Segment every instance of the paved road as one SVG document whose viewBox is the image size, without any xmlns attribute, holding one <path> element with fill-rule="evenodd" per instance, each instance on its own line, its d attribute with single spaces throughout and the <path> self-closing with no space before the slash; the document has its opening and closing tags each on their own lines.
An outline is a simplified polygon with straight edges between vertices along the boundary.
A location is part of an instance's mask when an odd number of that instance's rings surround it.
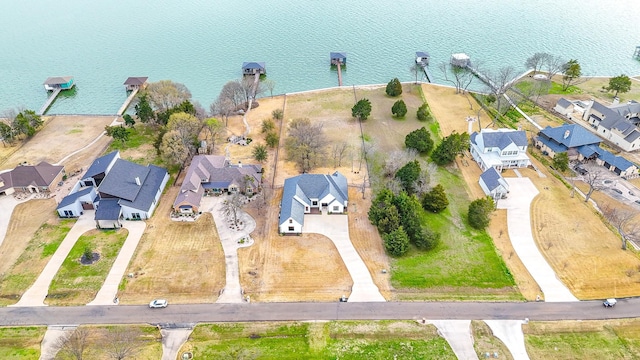
<svg viewBox="0 0 640 360">
<path fill-rule="evenodd" d="M 443 320 L 522 320 L 526 318 L 539 321 L 550 320 L 593 320 L 640 317 L 640 297 L 631 299 L 619 299 L 615 308 L 604 308 L 601 301 L 559 302 L 555 303 L 535 302 L 506 303 L 478 302 L 384 302 L 360 303 L 268 303 L 172 305 L 164 309 L 150 309 L 144 305 L 130 306 L 125 305 L 66 307 L 10 307 L 0 308 L 0 326 L 53 325 L 84 324 L 129 324 L 133 323 L 174 324 L 220 322 L 329 320 L 408 320 L 412 319 Z"/>
</svg>

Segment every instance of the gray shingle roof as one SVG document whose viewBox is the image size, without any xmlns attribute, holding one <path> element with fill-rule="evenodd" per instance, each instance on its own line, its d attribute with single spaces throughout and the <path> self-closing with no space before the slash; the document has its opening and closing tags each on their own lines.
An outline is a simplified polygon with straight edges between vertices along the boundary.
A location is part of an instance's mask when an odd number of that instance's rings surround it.
<svg viewBox="0 0 640 360">
<path fill-rule="evenodd" d="M 114 151 L 110 153 L 96 159 L 85 173 L 83 176 L 83 179 L 93 177 L 101 173 L 104 173 L 115 157 L 119 155 L 119 151 Z"/>
<path fill-rule="evenodd" d="M 77 199 L 81 197 L 90 193 L 93 188 L 92 187 L 88 187 L 86 188 L 81 190 L 74 193 L 72 193 L 64 197 L 60 203 L 57 208 L 58 209 L 62 208 L 76 202 Z"/>
<path fill-rule="evenodd" d="M 265 69 L 265 62 L 243 62 L 242 67 L 242 69 L 258 69 L 262 70 Z"/>
<path fill-rule="evenodd" d="M 330 52 L 330 58 L 333 59 L 346 59 L 347 55 L 346 52 Z"/>
<path fill-rule="evenodd" d="M 100 185 L 98 191 L 102 194 L 106 194 L 115 197 L 130 201 L 134 201 L 143 186 L 137 184 L 135 179 L 138 178 L 141 184 L 144 183 L 149 173 L 150 167 L 147 167 L 120 159 L 118 159 L 113 166 Z"/>
<path fill-rule="evenodd" d="M 518 131 L 482 131 L 479 136 L 481 136 L 484 143 L 484 147 L 497 147 L 502 150 L 508 146 L 512 143 L 519 147 L 526 146 L 528 145 L 528 143 L 525 131 L 520 130 Z"/>
<path fill-rule="evenodd" d="M 572 148 L 592 144 L 598 144 L 601 142 L 600 138 L 590 132 L 579 125 L 571 124 L 553 128 L 549 126 L 539 132 L 558 143 L 563 145 L 568 148 Z M 568 136 L 565 138 L 565 133 Z"/>
<path fill-rule="evenodd" d="M 148 79 L 148 77 L 128 77 L 124 83 L 123 85 L 135 85 L 139 86 L 145 84 Z"/>
<path fill-rule="evenodd" d="M 96 210 L 94 220 L 116 220 L 120 217 L 121 211 L 121 207 L 118 203 L 118 199 L 101 199 Z"/>
<path fill-rule="evenodd" d="M 43 187 L 50 187 L 53 181 L 63 170 L 64 166 L 55 166 L 44 161 L 34 166 L 19 166 L 10 171 L 4 173 L 0 176 L 5 184 L 0 189 L 1 190 L 12 188 L 32 186 Z"/>
<path fill-rule="evenodd" d="M 484 183 L 487 187 L 489 191 L 492 191 L 501 185 L 499 181 L 502 177 L 495 168 L 491 167 L 490 168 L 483 172 L 480 177 L 483 181 Z"/>
<path fill-rule="evenodd" d="M 136 197 L 132 200 L 121 198 L 119 204 L 145 211 L 149 211 L 157 193 L 167 173 L 166 169 L 153 165 L 148 165 L 148 174 L 142 182 L 142 185 L 137 193 Z M 109 174 L 113 173 L 113 168 L 112 170 Z"/>
<path fill-rule="evenodd" d="M 572 105 L 574 104 L 568 100 L 564 98 L 560 98 L 557 102 L 557 105 L 561 106 L 561 107 L 566 109 L 567 108 Z"/>
<path fill-rule="evenodd" d="M 74 78 L 71 76 L 62 76 L 60 77 L 48 77 L 43 84 L 44 85 L 56 85 L 65 84 Z"/>
</svg>

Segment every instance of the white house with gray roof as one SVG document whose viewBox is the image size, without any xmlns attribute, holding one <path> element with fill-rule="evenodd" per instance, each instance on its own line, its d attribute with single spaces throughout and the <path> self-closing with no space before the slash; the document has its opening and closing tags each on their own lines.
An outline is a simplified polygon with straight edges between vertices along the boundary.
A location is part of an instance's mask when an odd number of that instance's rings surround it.
<svg viewBox="0 0 640 360">
<path fill-rule="evenodd" d="M 492 167 L 499 171 L 510 168 L 520 168 L 529 166 L 531 163 L 527 155 L 528 142 L 525 131 L 508 129 L 483 129 L 479 132 L 472 133 L 470 137 L 470 151 L 472 156 L 483 171 Z"/>
<path fill-rule="evenodd" d="M 633 101 L 608 107 L 596 101 L 592 100 L 583 115 L 583 120 L 589 123 L 597 132 L 599 136 L 611 142 L 626 151 L 635 151 L 640 149 L 640 130 L 638 126 L 640 123 L 640 103 Z"/>
<path fill-rule="evenodd" d="M 299 234 L 303 232 L 305 214 L 318 213 L 325 211 L 330 214 L 333 213 L 344 213 L 348 205 L 348 190 L 346 178 L 337 171 L 331 175 L 315 174 L 302 174 L 285 180 L 281 205 L 279 220 L 279 232 L 282 234 Z"/>
<path fill-rule="evenodd" d="M 574 104 L 570 101 L 564 98 L 560 98 L 557 102 L 554 108 L 555 111 L 562 115 L 567 116 L 572 113 L 574 112 Z"/>
<path fill-rule="evenodd" d="M 509 192 L 509 185 L 499 172 L 495 168 L 491 167 L 482 173 L 479 179 L 479 184 L 482 189 L 487 196 L 490 196 L 494 199 L 498 199 L 505 198 Z"/>
<path fill-rule="evenodd" d="M 95 219 L 98 227 L 119 227 L 121 219 L 142 220 L 150 218 L 154 211 L 164 188 L 169 178 L 169 174 L 165 169 L 152 165 L 144 166 L 121 159 L 118 150 L 96 159 L 87 171 L 73 188 L 71 193 L 61 201 L 56 210 L 60 217 L 77 217 L 82 215 L 82 210 L 96 209 Z"/>
</svg>

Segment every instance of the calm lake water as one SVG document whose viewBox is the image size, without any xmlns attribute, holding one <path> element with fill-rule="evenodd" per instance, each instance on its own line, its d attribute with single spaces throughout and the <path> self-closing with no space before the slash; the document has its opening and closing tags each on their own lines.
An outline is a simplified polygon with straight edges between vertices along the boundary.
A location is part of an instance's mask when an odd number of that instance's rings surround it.
<svg viewBox="0 0 640 360">
<path fill-rule="evenodd" d="M 301 0 L 223 1 L 114 0 L 16 1 L 2 0 L 0 42 L 3 52 L 0 58 L 0 111 L 17 107 L 39 109 L 47 97 L 41 83 L 49 76 L 74 75 L 78 90 L 57 99 L 48 113 L 114 114 L 126 97 L 122 83 L 129 76 L 148 76 L 152 82 L 167 78 L 185 84 L 205 109 L 214 100 L 225 82 L 239 78 L 243 61 L 266 61 L 268 77 L 276 82 L 275 94 L 336 86 L 337 74 L 329 68 L 329 51 L 345 51 L 348 55 L 348 67 L 344 75 L 344 85 L 383 83 L 394 77 L 409 82 L 413 77 L 409 70 L 415 51 L 429 51 L 432 61 L 431 72 L 438 76 L 437 64 L 448 60 L 452 52 L 464 52 L 490 70 L 509 65 L 523 71 L 526 58 L 535 52 L 542 51 L 580 60 L 585 75 L 640 75 L 640 62 L 631 58 L 636 45 L 640 45 L 640 0 L 532 0 L 526 1 L 504 0 L 420 0 L 374 1 Z"/>
</svg>

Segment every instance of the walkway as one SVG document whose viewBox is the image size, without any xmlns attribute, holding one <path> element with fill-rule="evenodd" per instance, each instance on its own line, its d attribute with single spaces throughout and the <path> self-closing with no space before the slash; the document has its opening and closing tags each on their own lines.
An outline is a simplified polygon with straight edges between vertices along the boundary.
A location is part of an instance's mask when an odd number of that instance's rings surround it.
<svg viewBox="0 0 640 360">
<path fill-rule="evenodd" d="M 44 115 L 47 110 L 62 90 L 61 88 L 56 88 L 58 89 L 54 90 L 52 94 L 48 97 L 46 101 L 40 109 L 37 114 L 40 115 Z"/>
<path fill-rule="evenodd" d="M 146 223 L 143 221 L 123 221 L 123 227 L 128 230 L 128 235 L 113 264 L 106 278 L 104 283 L 94 299 L 86 305 L 113 305 L 118 292 L 118 288 L 131 259 L 146 228 Z"/>
<path fill-rule="evenodd" d="M 321 215 L 305 215 L 304 220 L 303 233 L 317 233 L 326 236 L 333 242 L 344 262 L 353 281 L 352 290 L 347 302 L 382 302 L 386 301 L 373 281 L 370 273 L 364 262 L 350 241 L 347 215 L 331 215 L 323 214 Z"/>
<path fill-rule="evenodd" d="M 237 250 L 238 248 L 250 246 L 254 243 L 249 234 L 255 229 L 256 225 L 255 220 L 245 212 L 240 210 L 238 214 L 238 220 L 243 224 L 240 230 L 231 229 L 222 209 L 223 205 L 223 201 L 229 198 L 229 196 L 219 196 L 215 197 L 202 197 L 201 206 L 202 211 L 210 212 L 214 219 L 225 256 L 226 278 L 226 283 L 222 293 L 216 301 L 218 303 L 241 303 L 244 301 L 239 276 L 239 264 Z M 247 240 L 241 244 L 237 242 L 244 238 Z"/>
<path fill-rule="evenodd" d="M 122 116 L 123 114 L 126 110 L 133 99 L 137 94 L 139 90 L 139 88 L 135 88 L 137 89 L 132 90 L 130 94 L 125 101 L 117 113 L 117 116 Z"/>
<path fill-rule="evenodd" d="M 11 306 L 17 307 L 30 306 L 45 306 L 44 301 L 47 295 L 50 284 L 64 261 L 80 236 L 88 231 L 96 228 L 94 217 L 96 211 L 92 210 L 85 210 L 71 229 L 45 267 L 35 282 L 22 296 L 17 304 Z"/>
<path fill-rule="evenodd" d="M 545 301 L 552 302 L 579 301 L 557 277 L 555 273 L 539 250 L 534 240 L 531 229 L 531 221 L 530 212 L 531 202 L 539 192 L 529 178 L 506 178 L 509 188 L 510 194 L 507 199 L 501 199 L 498 203 L 498 208 L 507 210 L 507 220 L 509 237 L 516 253 L 534 279 L 543 291 Z"/>
</svg>

